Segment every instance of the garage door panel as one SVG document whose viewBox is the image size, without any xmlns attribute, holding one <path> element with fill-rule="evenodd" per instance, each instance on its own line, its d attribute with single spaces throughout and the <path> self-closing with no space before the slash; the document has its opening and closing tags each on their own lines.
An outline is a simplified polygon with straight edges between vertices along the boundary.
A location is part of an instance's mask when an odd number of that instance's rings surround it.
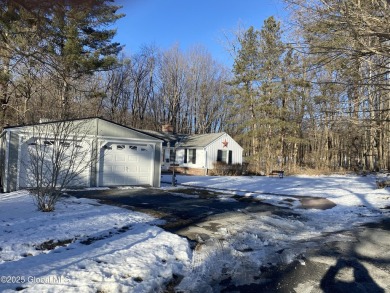
<svg viewBox="0 0 390 293">
<path fill-rule="evenodd" d="M 105 178 L 107 186 L 108 185 L 115 185 L 115 177 L 113 176 L 107 175 Z"/>
<path fill-rule="evenodd" d="M 140 183 L 138 184 L 143 184 L 140 182 L 147 182 L 145 181 L 149 180 L 150 177 L 148 176 L 141 176 L 139 177 L 139 181 Z"/>
<path fill-rule="evenodd" d="M 128 166 L 128 170 L 127 171 L 131 173 L 135 173 L 139 172 L 139 166 L 135 165 L 131 165 L 133 166 Z"/>
<path fill-rule="evenodd" d="M 124 174 L 126 171 L 126 166 L 115 166 L 111 169 L 113 169 L 113 172 L 119 175 Z"/>
<path fill-rule="evenodd" d="M 121 144 L 112 143 L 102 148 L 101 152 L 100 171 L 100 177 L 99 181 L 101 186 L 133 185 L 145 185 L 143 184 L 151 185 L 152 181 L 152 174 L 153 154 L 153 147 L 145 145 L 126 144 L 120 143 Z"/>
<path fill-rule="evenodd" d="M 109 166 L 105 165 L 103 169 L 103 172 L 108 173 L 113 173 L 114 169 L 114 166 Z"/>
<path fill-rule="evenodd" d="M 124 185 L 135 185 L 139 184 L 137 180 L 137 178 L 130 177 L 129 179 L 128 177 L 126 184 Z"/>
<path fill-rule="evenodd" d="M 139 162 L 139 158 L 133 155 L 129 155 L 127 159 L 127 162 Z"/>
<path fill-rule="evenodd" d="M 115 156 L 115 162 L 126 162 L 126 157 L 123 155 L 119 155 Z"/>
<path fill-rule="evenodd" d="M 145 166 L 146 165 L 142 166 L 139 166 L 139 172 L 145 173 L 149 173 L 151 168 L 149 166 Z"/>
</svg>

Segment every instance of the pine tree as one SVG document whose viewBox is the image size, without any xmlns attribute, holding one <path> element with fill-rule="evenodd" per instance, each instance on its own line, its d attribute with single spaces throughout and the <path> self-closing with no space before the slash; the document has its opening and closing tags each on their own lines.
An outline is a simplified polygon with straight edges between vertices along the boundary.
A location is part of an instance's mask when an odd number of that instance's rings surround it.
<svg viewBox="0 0 390 293">
<path fill-rule="evenodd" d="M 243 121 L 243 133 L 252 139 L 247 144 L 251 150 L 250 154 L 252 159 L 256 165 L 256 172 L 263 171 L 268 172 L 274 167 L 278 166 L 278 161 L 282 155 L 281 151 L 283 143 L 283 139 L 281 138 L 283 125 L 281 117 L 285 115 L 284 110 L 287 104 L 283 103 L 282 70 L 282 59 L 285 49 L 281 37 L 280 23 L 276 21 L 273 17 L 266 19 L 261 30 L 257 31 L 251 26 L 239 40 L 240 46 L 234 65 L 234 78 L 231 83 L 234 92 L 237 98 L 236 103 L 240 119 Z"/>
<path fill-rule="evenodd" d="M 286 104 L 283 98 L 284 96 L 282 82 L 283 71 L 282 66 L 282 60 L 285 47 L 281 39 L 281 32 L 280 23 L 275 20 L 273 16 L 265 20 L 260 33 L 260 52 L 259 57 L 261 61 L 260 76 L 261 87 L 260 88 L 260 102 L 257 109 L 262 115 L 258 121 L 261 126 L 259 136 L 262 142 L 262 156 L 264 160 L 266 173 L 272 169 L 281 167 L 282 158 L 283 136 L 282 130 L 285 126 L 283 120 L 286 114 Z"/>
<path fill-rule="evenodd" d="M 49 54 L 51 59 L 49 64 L 56 73 L 58 85 L 61 90 L 60 96 L 62 104 L 62 116 L 66 117 L 70 97 L 69 94 L 71 90 L 73 82 L 85 74 L 91 74 L 97 71 L 109 69 L 116 61 L 116 57 L 121 49 L 120 43 L 113 43 L 112 40 L 116 32 L 114 29 L 106 29 L 118 19 L 123 16 L 115 12 L 121 7 L 110 4 L 113 0 L 72 1 L 66 0 L 60 1 L 48 1 L 53 4 L 48 10 L 47 16 L 48 20 L 47 25 L 47 37 L 48 45 L 46 49 Z"/>
<path fill-rule="evenodd" d="M 235 60 L 233 69 L 234 77 L 230 83 L 233 88 L 233 93 L 236 97 L 236 103 L 235 101 L 238 121 L 234 122 L 241 124 L 243 136 L 241 139 L 250 155 L 254 156 L 258 153 L 257 122 L 256 104 L 257 104 L 259 81 L 259 70 L 260 66 L 259 59 L 259 32 L 252 27 L 250 27 L 242 36 L 237 38 L 240 46 L 237 56 Z M 248 136 L 250 140 L 245 140 Z"/>
<path fill-rule="evenodd" d="M 113 0 L 91 0 L 87 1 L 69 0 L 52 1 L 48 0 L 35 1 L 11 0 L 0 0 L 0 41 L 0 92 L 3 112 L 2 119 L 4 125 L 5 110 L 13 106 L 9 103 L 12 96 L 16 96 L 18 89 L 10 87 L 14 85 L 12 65 L 22 63 L 28 66 L 27 71 L 32 72 L 37 69 L 46 72 L 47 84 L 46 89 L 50 89 L 51 109 L 60 109 L 51 116 L 66 118 L 69 113 L 69 103 L 71 96 L 76 95 L 78 89 L 76 85 L 81 77 L 92 74 L 97 71 L 106 70 L 114 65 L 116 61 L 116 56 L 121 49 L 121 45 L 112 41 L 116 31 L 110 28 L 115 21 L 124 15 L 116 13 L 120 7 L 113 4 Z"/>
</svg>

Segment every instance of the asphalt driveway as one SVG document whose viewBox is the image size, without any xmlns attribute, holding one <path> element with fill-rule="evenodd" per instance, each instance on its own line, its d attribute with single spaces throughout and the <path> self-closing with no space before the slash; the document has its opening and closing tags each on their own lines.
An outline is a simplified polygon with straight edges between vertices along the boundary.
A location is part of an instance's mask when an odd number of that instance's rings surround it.
<svg viewBox="0 0 390 293">
<path fill-rule="evenodd" d="M 238 197 L 232 197 L 227 200 L 223 198 L 219 198 L 220 193 L 203 189 L 182 188 L 178 187 L 174 192 L 161 189 L 149 188 L 135 188 L 123 189 L 117 188 L 102 190 L 73 190 L 66 193 L 76 197 L 81 197 L 97 199 L 107 204 L 112 204 L 150 214 L 165 221 L 162 227 L 167 230 L 196 241 L 197 234 L 208 239 L 208 232 L 212 232 L 214 227 L 193 233 L 191 228 L 197 227 L 197 224 L 205 222 L 208 218 L 218 216 L 228 215 L 231 213 L 257 213 L 274 214 L 283 217 L 287 217 L 295 214 L 291 209 L 287 208 L 274 206 L 252 198 Z"/>
<path fill-rule="evenodd" d="M 261 281 L 238 286 L 233 283 L 230 278 L 216 285 L 217 291 L 226 292 L 344 292 L 386 292 L 390 287 L 387 281 L 389 274 L 389 219 L 379 223 L 359 227 L 351 231 L 341 232 L 351 239 L 347 242 L 329 242 L 325 244 L 320 240 L 318 244 L 306 251 L 305 256 L 286 265 L 280 265 L 263 268 L 261 272 L 242 267 L 242 270 Z M 216 191 L 193 188 L 179 188 L 171 190 L 148 188 L 136 188 L 122 189 L 118 188 L 103 190 L 77 190 L 69 191 L 68 195 L 97 199 L 106 204 L 111 204 L 150 214 L 165 221 L 162 227 L 167 230 L 188 238 L 195 251 L 206 241 L 213 240 L 214 232 L 226 224 L 225 220 L 230 218 L 239 221 L 248 221 L 254 214 L 270 216 L 275 215 L 282 218 L 301 217 L 292 208 L 288 208 L 288 201 L 285 202 L 287 207 L 275 206 L 263 202 L 250 197 L 224 197 Z M 300 197 L 301 208 L 315 208 L 325 209 L 335 207 L 334 203 L 325 199 L 317 199 L 309 197 Z M 273 255 L 282 254 L 283 250 L 273 252 Z M 172 286 L 179 283 L 180 278 Z"/>
</svg>

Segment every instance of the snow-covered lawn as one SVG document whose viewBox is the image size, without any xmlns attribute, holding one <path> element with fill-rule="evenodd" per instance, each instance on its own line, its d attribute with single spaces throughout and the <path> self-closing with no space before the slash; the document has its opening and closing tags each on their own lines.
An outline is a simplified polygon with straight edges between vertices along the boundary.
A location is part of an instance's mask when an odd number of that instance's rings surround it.
<svg viewBox="0 0 390 293">
<path fill-rule="evenodd" d="M 117 207 L 102 205 L 93 200 L 86 199 L 66 198 L 59 202 L 54 212 L 50 213 L 38 212 L 33 204 L 31 196 L 23 191 L 0 195 L 0 292 L 12 292 L 17 288 L 25 287 L 24 292 L 148 292 L 159 289 L 172 278 L 172 274 L 186 272 L 191 258 L 191 252 L 187 241 L 156 226 L 157 220 L 144 214 Z M 45 250 L 54 242 L 55 250 Z"/>
<path fill-rule="evenodd" d="M 55 211 L 51 213 L 37 212 L 31 197 L 26 191 L 0 194 L 0 292 L 24 288 L 23 292 L 156 292 L 172 279 L 173 274 L 185 276 L 179 287 L 188 290 L 195 286 L 199 291 L 204 286 L 204 292 L 210 291 L 209 282 L 222 279 L 224 274 L 241 283 L 253 281 L 253 276 L 241 267 L 251 267 L 258 272 L 261 266 L 290 261 L 302 254 L 311 242 L 323 238 L 326 233 L 349 229 L 355 225 L 376 220 L 389 215 L 390 193 L 388 189 L 376 189 L 375 176 L 290 176 L 283 179 L 263 177 L 212 177 L 178 176 L 178 183 L 184 186 L 195 186 L 223 190 L 220 200 L 232 200 L 233 195 L 250 196 L 271 204 L 289 207 L 295 215 L 286 217 L 270 214 L 249 214 L 245 211 L 235 213 L 232 217 L 219 222 L 213 238 L 207 241 L 192 252 L 187 240 L 156 226 L 159 220 L 144 214 L 117 207 L 103 205 L 94 200 L 85 199 L 65 198 L 59 202 Z M 336 203 L 336 207 L 326 210 L 300 208 L 299 196 L 324 197 Z M 163 175 L 163 181 L 170 182 L 170 176 Z M 165 184 L 164 189 L 176 189 Z"/>
<path fill-rule="evenodd" d="M 191 176 L 178 176 L 178 184 L 184 186 L 193 186 L 209 188 L 217 191 L 220 190 L 224 192 L 227 198 L 233 195 L 248 196 L 256 198 L 264 202 L 279 206 L 289 206 L 303 215 L 308 218 L 307 222 L 318 225 L 321 230 L 326 229 L 334 231 L 350 228 L 352 225 L 356 225 L 374 220 L 369 218 L 375 218 L 380 217 L 387 212 L 385 208 L 390 206 L 390 194 L 389 189 L 377 189 L 376 184 L 376 180 L 380 180 L 382 177 L 372 176 L 335 175 L 331 176 L 288 176 L 282 179 L 266 177 L 253 177 L 249 176 L 235 177 Z M 326 198 L 338 205 L 332 209 L 324 210 L 312 209 L 304 210 L 300 208 L 301 204 L 298 200 L 302 197 Z M 170 175 L 163 175 L 163 181 L 168 182 L 170 179 Z"/>
</svg>

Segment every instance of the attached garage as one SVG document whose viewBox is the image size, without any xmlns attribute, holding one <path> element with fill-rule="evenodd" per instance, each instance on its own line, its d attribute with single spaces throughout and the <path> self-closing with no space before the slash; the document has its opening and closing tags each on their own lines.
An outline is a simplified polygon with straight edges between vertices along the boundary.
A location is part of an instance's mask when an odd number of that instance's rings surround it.
<svg viewBox="0 0 390 293">
<path fill-rule="evenodd" d="M 78 167 L 78 172 L 67 186 L 76 187 L 92 187 L 141 185 L 159 187 L 161 174 L 161 158 L 162 140 L 156 138 L 137 130 L 100 118 L 92 118 L 67 121 L 54 121 L 25 126 L 6 127 L 0 137 L 1 188 L 4 193 L 33 186 L 32 173 L 33 161 L 38 159 L 49 162 L 45 168 L 50 171 L 53 159 L 59 152 L 62 156 L 60 160 L 64 175 L 74 165 Z M 58 124 L 67 129 L 74 129 L 73 131 L 61 136 L 56 131 L 50 131 L 46 129 L 58 129 Z M 67 126 L 71 124 L 73 128 Z"/>
</svg>

